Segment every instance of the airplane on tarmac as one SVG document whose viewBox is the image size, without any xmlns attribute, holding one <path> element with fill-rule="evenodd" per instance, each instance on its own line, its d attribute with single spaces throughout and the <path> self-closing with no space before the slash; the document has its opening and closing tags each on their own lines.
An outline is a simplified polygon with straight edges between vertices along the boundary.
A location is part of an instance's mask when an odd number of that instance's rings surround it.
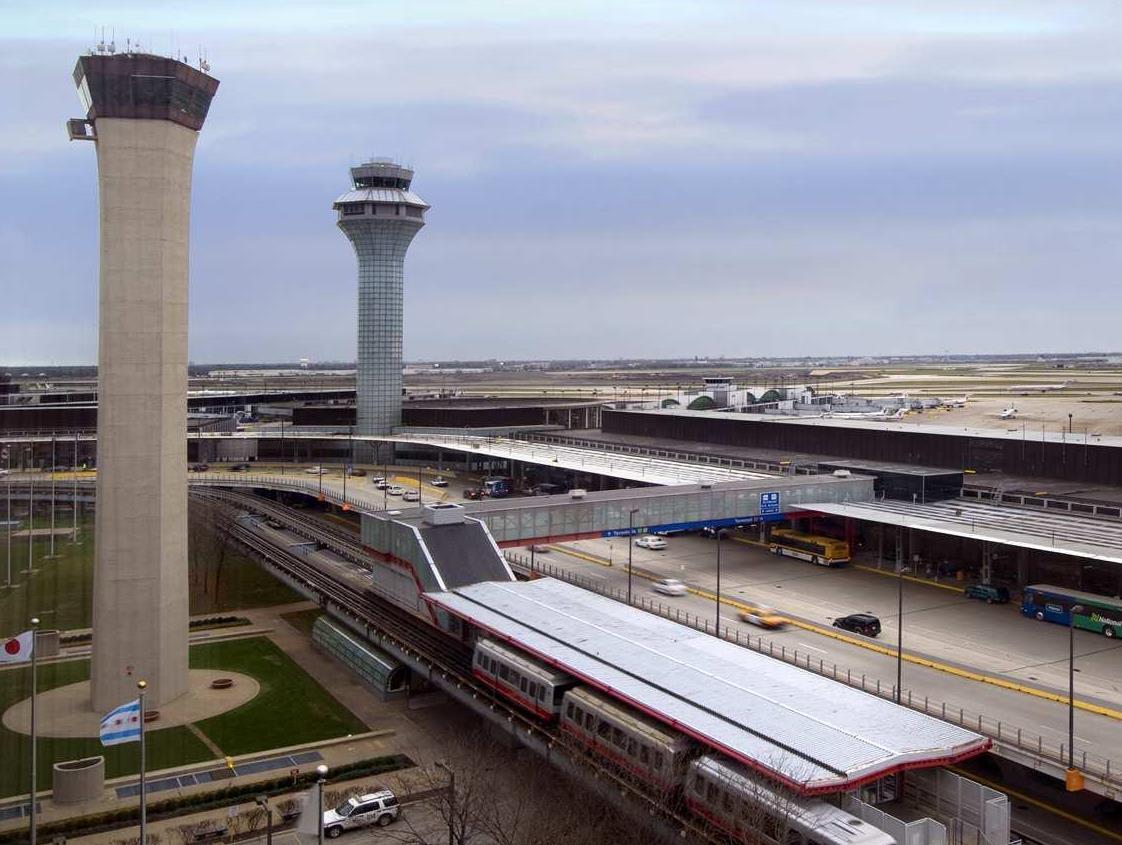
<svg viewBox="0 0 1122 845">
<path fill-rule="evenodd" d="M 1017 413 L 1017 409 L 1015 406 L 1011 406 L 1003 410 L 998 415 L 1001 420 L 1015 419 Z"/>
<path fill-rule="evenodd" d="M 948 408 L 960 408 L 965 407 L 969 398 L 968 394 L 959 398 L 949 399 L 942 402 L 943 407 Z"/>
<path fill-rule="evenodd" d="M 901 419 L 905 416 L 907 409 L 902 408 L 892 411 L 884 407 L 880 411 L 864 412 L 828 413 L 823 416 L 840 419 L 861 420 L 879 421 L 884 420 L 897 420 Z"/>
</svg>

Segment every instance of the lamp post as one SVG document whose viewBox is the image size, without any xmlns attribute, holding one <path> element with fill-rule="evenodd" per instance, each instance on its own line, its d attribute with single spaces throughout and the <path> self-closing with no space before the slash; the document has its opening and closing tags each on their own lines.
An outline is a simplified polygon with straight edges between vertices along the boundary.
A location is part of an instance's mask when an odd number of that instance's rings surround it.
<svg viewBox="0 0 1122 845">
<path fill-rule="evenodd" d="M 143 679 L 137 682 L 140 729 L 139 806 L 139 845 L 147 845 L 146 834 L 147 825 L 146 802 L 147 793 L 146 774 L 146 757 L 145 702 L 147 683 Z"/>
<path fill-rule="evenodd" d="M 902 644 L 903 622 L 903 586 L 904 582 L 903 573 L 903 569 L 898 555 L 897 565 L 898 587 L 898 631 L 897 654 L 897 673 L 895 693 L 895 701 L 898 705 L 901 701 L 902 691 Z"/>
<path fill-rule="evenodd" d="M 36 616 L 30 619 L 31 629 L 31 676 L 30 717 L 30 746 L 29 833 L 29 845 L 37 845 L 37 752 L 36 713 L 38 648 L 37 638 L 38 628 L 40 621 Z"/>
<path fill-rule="evenodd" d="M 255 803 L 265 811 L 266 817 L 266 845 L 272 845 L 272 833 L 273 831 L 271 809 L 268 800 L 268 796 L 264 794 L 255 797 Z"/>
<path fill-rule="evenodd" d="M 1076 614 L 1084 612 L 1084 606 L 1075 603 L 1069 610 L 1069 736 L 1068 755 L 1069 769 L 1074 770 L 1074 765 L 1074 621 Z"/>
<path fill-rule="evenodd" d="M 448 791 L 449 799 L 448 832 L 448 845 L 454 845 L 455 798 L 455 773 L 451 766 L 443 762 L 437 761 L 435 765 L 448 773 L 449 777 Z"/>
<path fill-rule="evenodd" d="M 634 516 L 638 511 L 638 509 L 630 509 L 628 513 L 629 518 L 628 525 L 628 555 L 627 602 L 630 606 L 632 599 L 632 556 L 634 541 L 633 535 L 634 531 Z"/>
<path fill-rule="evenodd" d="M 326 777 L 328 773 L 328 766 L 321 764 L 316 767 L 317 781 L 318 807 L 317 825 L 318 837 L 318 844 L 323 845 L 324 841 L 324 786 Z"/>
</svg>

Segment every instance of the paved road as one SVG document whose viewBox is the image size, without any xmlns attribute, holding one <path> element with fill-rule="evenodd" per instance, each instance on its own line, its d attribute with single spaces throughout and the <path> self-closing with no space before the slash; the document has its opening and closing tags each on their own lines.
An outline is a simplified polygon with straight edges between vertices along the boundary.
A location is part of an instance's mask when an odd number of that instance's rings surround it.
<svg viewBox="0 0 1122 845">
<path fill-rule="evenodd" d="M 1001 677 L 1066 688 L 1067 629 L 1023 618 L 1012 606 L 988 606 L 935 586 L 905 582 L 905 651 L 912 649 Z M 771 605 L 829 628 L 833 617 L 863 610 L 879 615 L 885 628 L 878 643 L 892 647 L 896 639 L 897 579 L 857 569 L 827 569 L 771 555 L 759 548 L 727 541 L 722 544 L 722 594 L 727 598 Z M 998 721 L 1054 744 L 1067 743 L 1067 705 L 905 662 L 903 690 Z M 804 629 L 792 627 L 763 637 L 781 647 L 874 679 L 889 687 L 896 681 L 896 658 Z M 673 537 L 666 553 L 633 548 L 633 565 L 655 574 L 678 577 L 693 586 L 712 591 L 716 582 L 715 542 L 697 537 Z M 1103 638 L 1077 630 L 1077 696 L 1100 698 L 1122 710 L 1122 649 Z M 611 567 L 555 550 L 539 560 L 619 589 L 626 588 L 626 540 L 570 542 L 563 547 L 613 560 Z M 1076 753 L 1112 757 L 1122 766 L 1122 721 L 1079 710 L 1076 719 Z M 691 594 L 682 598 L 659 598 L 694 614 L 715 614 L 715 601 Z M 735 620 L 735 607 L 725 607 L 722 621 L 754 636 L 763 632 Z M 648 580 L 636 578 L 632 589 L 651 596 Z"/>
</svg>

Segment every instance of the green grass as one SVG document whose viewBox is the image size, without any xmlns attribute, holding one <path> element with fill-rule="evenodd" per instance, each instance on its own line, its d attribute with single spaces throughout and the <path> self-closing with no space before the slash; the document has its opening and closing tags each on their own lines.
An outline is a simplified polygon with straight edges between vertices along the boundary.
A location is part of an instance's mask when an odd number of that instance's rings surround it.
<svg viewBox="0 0 1122 845">
<path fill-rule="evenodd" d="M 268 639 L 258 637 L 194 646 L 190 653 L 190 667 L 221 669 L 252 675 L 261 685 L 259 696 L 239 708 L 195 724 L 228 755 L 238 755 L 364 732 L 368 728 Z M 105 754 L 107 778 L 136 773 L 139 765 L 139 746 L 135 743 L 104 749 L 95 738 L 38 739 L 38 789 L 50 788 L 52 763 Z M 151 730 L 146 738 L 149 771 L 214 759 L 214 753 L 185 726 Z M 21 793 L 28 787 L 30 739 L 0 726 L 0 798 Z M 89 661 L 79 660 L 41 665 L 37 685 L 40 692 L 89 678 Z M 0 713 L 30 694 L 30 668 L 0 671 Z M 40 714 L 45 722 L 50 720 L 49 710 Z"/>
<path fill-rule="evenodd" d="M 66 630 L 90 627 L 91 621 L 94 545 L 93 518 L 79 520 L 79 542 L 75 544 L 55 538 L 56 560 L 44 560 L 49 551 L 49 540 L 35 540 L 32 553 L 37 571 L 31 576 L 23 574 L 28 558 L 27 540 L 12 541 L 12 568 L 14 589 L 0 588 L 0 636 L 26 629 L 30 616 L 39 615 L 44 627 Z M 216 590 L 213 569 L 207 561 L 200 561 L 195 570 L 189 554 L 189 608 L 192 615 L 216 613 L 295 602 L 304 598 L 262 569 L 257 563 L 233 549 L 229 549 Z M 7 539 L 0 534 L 0 586 L 7 580 Z M 58 526 L 70 526 L 68 515 L 57 519 Z M 37 517 L 36 526 L 43 527 L 50 522 Z"/>
<path fill-rule="evenodd" d="M 36 743 L 38 761 L 37 789 L 49 789 L 51 784 L 51 766 L 55 762 L 99 755 L 106 756 L 106 778 L 113 778 L 136 772 L 139 767 L 139 743 L 133 743 L 104 749 L 96 738 L 40 738 Z M 171 766 L 212 759 L 215 755 L 184 726 L 149 732 L 146 743 L 149 770 L 153 771 Z M 30 759 L 30 738 L 0 727 L 0 798 L 27 791 Z M 37 688 L 40 692 L 89 679 L 89 661 L 79 660 L 45 664 L 38 668 Z M 0 671 L 0 712 L 30 695 L 30 668 L 19 668 Z M 46 722 L 50 719 L 50 708 L 40 708 L 40 718 Z"/>
<path fill-rule="evenodd" d="M 218 668 L 241 672 L 255 677 L 261 683 L 261 693 L 250 702 L 226 714 L 199 722 L 197 726 L 227 754 L 238 755 L 265 748 L 283 747 L 364 732 L 367 726 L 342 705 L 267 638 L 259 637 L 197 646 L 191 650 L 191 668 Z"/>
</svg>

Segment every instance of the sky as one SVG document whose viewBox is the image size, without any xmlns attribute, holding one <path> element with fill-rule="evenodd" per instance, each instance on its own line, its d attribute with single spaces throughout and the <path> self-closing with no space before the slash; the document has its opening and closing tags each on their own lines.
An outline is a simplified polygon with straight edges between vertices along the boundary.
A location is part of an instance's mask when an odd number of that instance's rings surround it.
<svg viewBox="0 0 1122 845">
<path fill-rule="evenodd" d="M 98 263 L 96 165 L 93 144 L 67 142 L 64 120 L 82 116 L 70 74 L 77 57 L 105 34 L 161 54 L 204 52 L 220 85 L 196 151 L 191 220 L 190 359 L 196 363 L 354 360 L 356 290 L 354 253 L 335 225 L 331 202 L 348 188 L 348 167 L 372 156 L 392 156 L 416 169 L 413 187 L 432 207 L 405 263 L 405 353 L 407 360 L 916 354 L 1118 350 L 1122 303 L 1122 5 L 1113 0 L 753 0 L 501 2 L 210 0 L 187 2 L 0 2 L 0 365 L 95 363 Z"/>
</svg>

